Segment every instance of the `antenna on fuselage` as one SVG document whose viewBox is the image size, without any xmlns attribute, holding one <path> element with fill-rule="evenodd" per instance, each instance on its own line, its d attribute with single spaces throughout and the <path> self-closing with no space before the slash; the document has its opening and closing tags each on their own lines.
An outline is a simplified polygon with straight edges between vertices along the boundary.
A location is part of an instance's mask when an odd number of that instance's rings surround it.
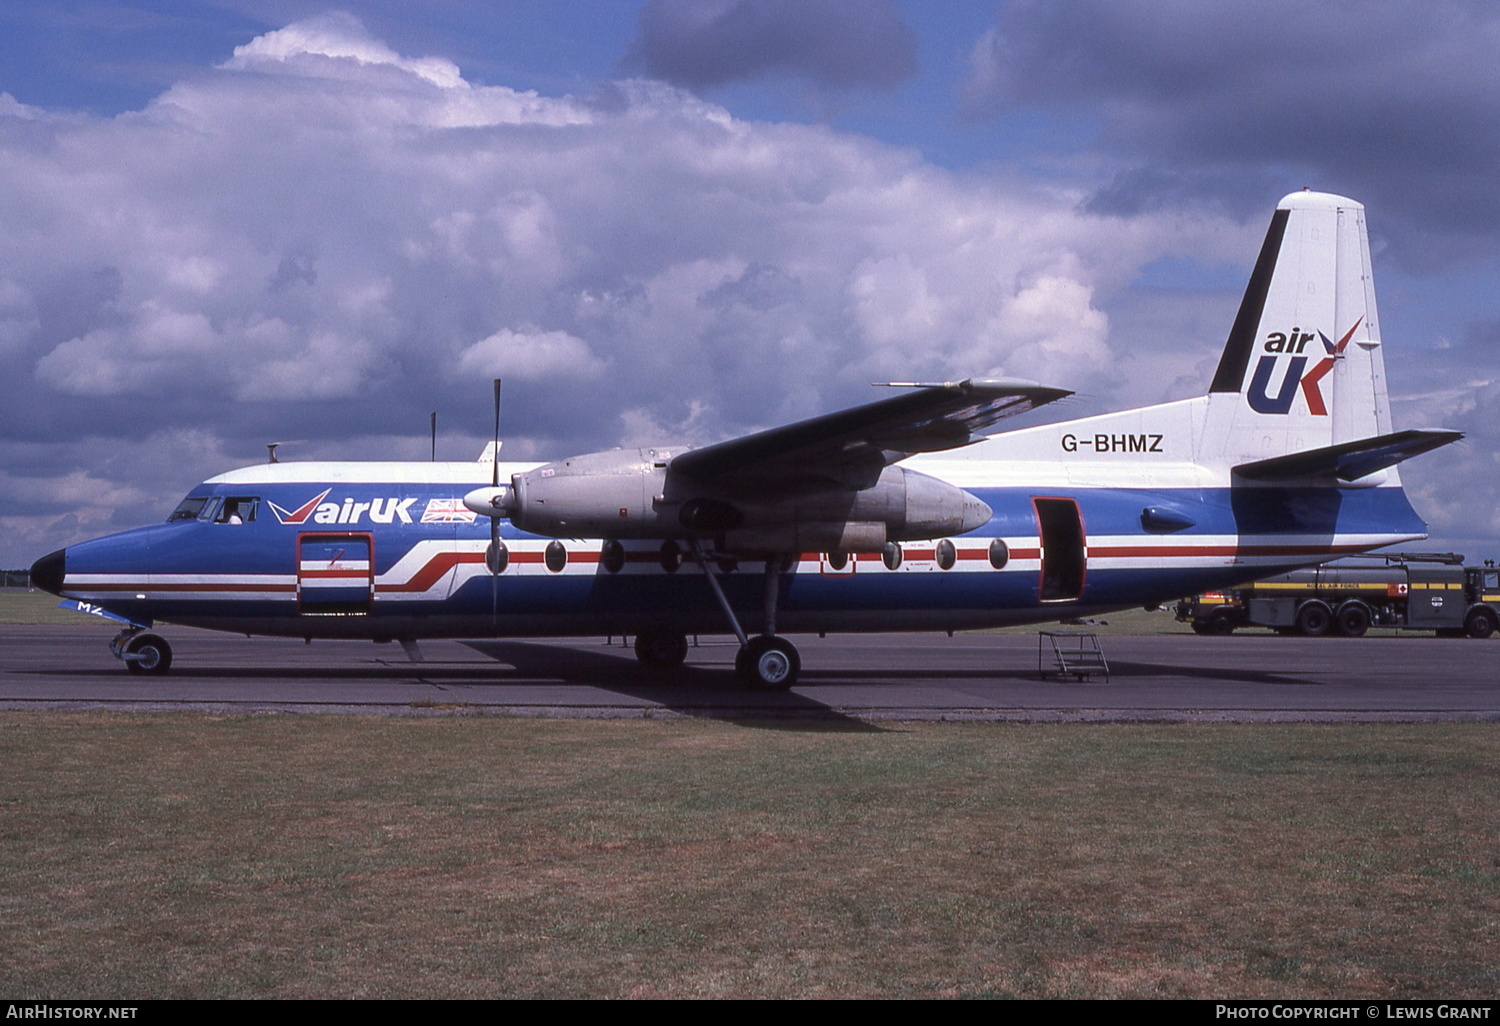
<svg viewBox="0 0 1500 1026">
<path fill-rule="evenodd" d="M 267 443 L 268 455 L 268 464 L 275 464 L 279 463 L 278 448 L 284 445 L 290 445 L 303 444 L 306 440 L 294 440 L 290 441 L 280 441 Z"/>
<path fill-rule="evenodd" d="M 436 434 L 437 414 L 434 410 L 430 415 L 431 437 L 431 461 L 436 462 Z"/>
</svg>

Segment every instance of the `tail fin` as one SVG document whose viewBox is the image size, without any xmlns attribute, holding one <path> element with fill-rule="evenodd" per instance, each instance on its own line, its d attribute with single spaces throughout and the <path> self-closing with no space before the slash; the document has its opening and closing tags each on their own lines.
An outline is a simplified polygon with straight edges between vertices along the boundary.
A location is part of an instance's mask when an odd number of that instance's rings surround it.
<svg viewBox="0 0 1500 1026">
<path fill-rule="evenodd" d="M 1305 191 L 1285 196 L 1276 210 L 1211 385 L 1208 430 L 1222 437 L 1205 441 L 1231 463 L 1251 462 L 1275 454 L 1323 448 L 1392 433 L 1363 205 L 1341 196 Z"/>
</svg>

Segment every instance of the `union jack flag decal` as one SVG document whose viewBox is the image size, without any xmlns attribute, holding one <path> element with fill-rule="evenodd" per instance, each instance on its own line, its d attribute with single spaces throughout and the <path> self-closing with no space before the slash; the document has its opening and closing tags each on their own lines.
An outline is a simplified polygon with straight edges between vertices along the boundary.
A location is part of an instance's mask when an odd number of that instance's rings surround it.
<svg viewBox="0 0 1500 1026">
<path fill-rule="evenodd" d="M 460 498 L 430 498 L 421 517 L 421 523 L 473 523 L 476 519 L 476 514 L 464 506 Z"/>
</svg>

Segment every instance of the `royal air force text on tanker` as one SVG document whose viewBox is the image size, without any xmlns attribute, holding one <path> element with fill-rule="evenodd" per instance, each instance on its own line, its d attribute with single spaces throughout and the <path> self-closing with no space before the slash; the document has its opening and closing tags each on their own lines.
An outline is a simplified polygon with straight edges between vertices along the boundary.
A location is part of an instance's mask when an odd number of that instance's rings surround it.
<svg viewBox="0 0 1500 1026">
<path fill-rule="evenodd" d="M 1091 451 L 1097 454 L 1130 453 L 1160 453 L 1164 435 L 1147 433 L 1100 433 L 1082 436 L 1066 433 L 1061 438 L 1061 447 L 1065 452 Z"/>
</svg>

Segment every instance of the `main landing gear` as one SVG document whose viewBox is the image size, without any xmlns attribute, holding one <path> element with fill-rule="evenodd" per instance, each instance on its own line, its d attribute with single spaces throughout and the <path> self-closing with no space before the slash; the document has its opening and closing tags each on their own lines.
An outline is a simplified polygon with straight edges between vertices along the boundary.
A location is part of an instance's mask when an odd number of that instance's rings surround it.
<svg viewBox="0 0 1500 1026">
<path fill-rule="evenodd" d="M 111 653 L 124 662 L 128 671 L 134 674 L 153 675 L 167 674 L 171 666 L 173 657 L 171 647 L 165 639 L 155 634 L 145 632 L 139 627 L 122 630 L 111 642 Z"/>
<path fill-rule="evenodd" d="M 788 640 L 775 635 L 780 573 L 783 568 L 783 559 L 775 556 L 768 557 L 765 565 L 764 632 L 752 638 L 747 636 L 721 588 L 714 565 L 704 554 L 701 543 L 695 538 L 691 544 L 694 558 L 702 569 L 740 644 L 735 663 L 737 675 L 747 687 L 764 690 L 787 690 L 794 686 L 800 672 L 800 657 L 795 646 Z"/>
</svg>

